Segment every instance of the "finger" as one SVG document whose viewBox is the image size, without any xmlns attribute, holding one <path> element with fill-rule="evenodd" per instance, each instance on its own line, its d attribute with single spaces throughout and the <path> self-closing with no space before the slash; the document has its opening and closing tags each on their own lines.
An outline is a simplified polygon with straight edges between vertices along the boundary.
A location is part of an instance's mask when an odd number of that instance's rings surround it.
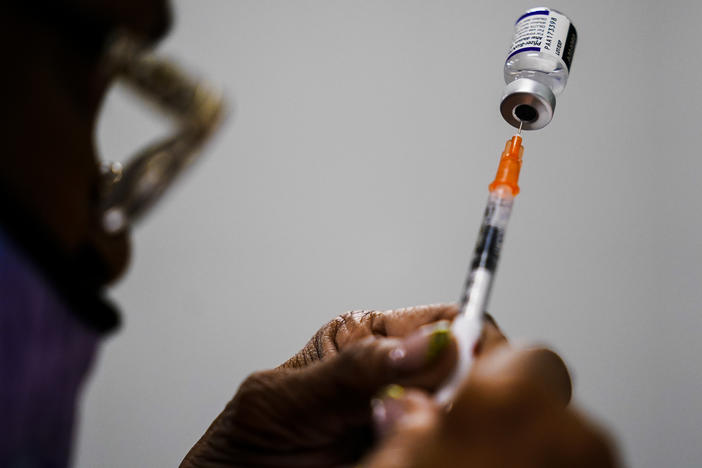
<svg viewBox="0 0 702 468">
<path fill-rule="evenodd" d="M 455 338 L 451 332 L 450 324 L 447 320 L 425 325 L 407 337 L 399 341 L 399 345 L 390 352 L 392 365 L 402 370 L 402 375 L 398 376 L 398 382 L 410 386 L 417 387 L 431 391 L 436 390 L 448 377 L 452 372 L 456 364 L 458 347 Z"/>
<path fill-rule="evenodd" d="M 352 344 L 370 335 L 389 337 L 403 337 L 412 333 L 421 326 L 442 320 L 452 320 L 458 312 L 458 307 L 454 304 L 440 304 L 436 305 L 419 306 L 383 311 L 357 311 L 344 314 L 331 323 L 322 340 L 324 350 L 328 355 L 332 347 L 339 351 Z"/>
<path fill-rule="evenodd" d="M 317 332 L 301 351 L 280 366 L 282 368 L 302 368 L 327 357 L 335 355 L 341 350 L 370 336 L 399 337 L 407 336 L 423 325 L 441 320 L 452 320 L 458 312 L 457 305 L 435 305 L 421 306 L 385 311 L 357 311 L 349 312 L 338 317 L 323 326 Z"/>
<path fill-rule="evenodd" d="M 367 468 L 404 468 L 414 465 L 421 449 L 432 435 L 439 418 L 439 410 L 434 402 L 427 394 L 417 390 L 402 390 L 402 387 L 394 386 L 373 402 L 374 424 L 383 437 L 381 444 L 361 465 Z"/>
<path fill-rule="evenodd" d="M 497 349 L 486 359 L 477 361 L 474 369 L 473 378 L 486 384 L 498 383 L 502 385 L 525 386 L 535 387 L 561 402 L 564 406 L 570 401 L 572 390 L 571 380 L 568 370 L 561 358 L 554 352 L 546 348 L 514 349 L 503 347 Z"/>
<path fill-rule="evenodd" d="M 476 351 L 476 357 L 489 353 L 499 347 L 508 344 L 507 339 L 491 315 L 486 313 L 485 316 L 485 323 Z"/>
<path fill-rule="evenodd" d="M 373 325 L 373 330 L 375 334 L 380 334 L 387 336 L 401 337 L 406 336 L 421 326 L 441 320 L 447 320 L 452 321 L 459 312 L 457 304 L 435 304 L 433 305 L 419 306 L 385 311 L 377 316 Z"/>
<path fill-rule="evenodd" d="M 585 417 L 571 409 L 562 412 L 556 423 L 549 423 L 548 418 L 534 427 L 535 430 L 550 434 L 550 439 L 542 437 L 550 456 L 555 460 L 567 461 L 567 465 L 571 468 L 587 468 L 591 467 L 606 468 L 612 468 L 619 465 L 614 449 L 614 444 L 608 435 Z M 558 466 L 565 466 L 564 462 Z"/>
<path fill-rule="evenodd" d="M 544 406 L 556 406 L 565 407 L 570 399 L 572 390 L 570 377 L 564 362 L 553 352 L 544 348 L 524 349 L 516 349 L 506 346 L 501 346 L 475 361 L 468 378 L 458 392 L 453 404 L 453 410 L 458 416 L 458 420 L 472 419 L 479 420 L 499 412 L 512 413 L 527 418 Z"/>
<path fill-rule="evenodd" d="M 289 389 L 297 389 L 315 408 L 325 404 L 338 413 L 342 412 L 349 422 L 366 423 L 370 417 L 367 405 L 372 396 L 385 386 L 394 383 L 427 389 L 434 389 L 449 376 L 456 362 L 456 343 L 451 335 L 448 321 L 423 327 L 405 339 L 369 337 L 347 348 L 337 355 L 287 376 Z"/>
<path fill-rule="evenodd" d="M 396 383 L 428 389 L 433 389 L 449 375 L 455 365 L 457 354 L 456 342 L 451 333 L 449 321 L 440 321 L 420 328 L 406 338 L 380 338 L 370 337 L 343 350 L 339 355 L 325 363 L 325 367 L 330 369 L 329 374 L 341 381 L 350 380 L 349 384 L 359 391 L 376 393 L 382 386 L 392 383 Z"/>
</svg>

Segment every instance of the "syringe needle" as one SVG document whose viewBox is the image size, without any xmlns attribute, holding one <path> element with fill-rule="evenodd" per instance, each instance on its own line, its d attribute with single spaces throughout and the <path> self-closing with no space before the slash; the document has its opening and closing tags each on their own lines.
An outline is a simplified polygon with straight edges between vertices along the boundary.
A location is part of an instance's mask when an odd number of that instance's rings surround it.
<svg viewBox="0 0 702 468">
<path fill-rule="evenodd" d="M 523 123 L 522 119 L 521 121 L 520 119 L 520 124 L 517 135 L 519 135 L 520 137 L 521 134 Z"/>
</svg>

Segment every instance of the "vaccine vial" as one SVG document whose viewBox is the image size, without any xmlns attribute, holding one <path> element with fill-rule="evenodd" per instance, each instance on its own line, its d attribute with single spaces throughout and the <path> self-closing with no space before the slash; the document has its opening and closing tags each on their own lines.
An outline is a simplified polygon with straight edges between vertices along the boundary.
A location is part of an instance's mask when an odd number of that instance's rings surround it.
<svg viewBox="0 0 702 468">
<path fill-rule="evenodd" d="M 553 9 L 541 7 L 530 9 L 518 18 L 515 24 L 513 40 L 504 65 L 504 78 L 507 85 L 500 106 L 502 115 L 507 122 L 517 128 L 521 125 L 524 130 L 535 130 L 545 127 L 552 119 L 556 104 L 556 97 L 564 90 L 569 75 L 577 39 L 576 29 L 568 17 Z"/>
</svg>

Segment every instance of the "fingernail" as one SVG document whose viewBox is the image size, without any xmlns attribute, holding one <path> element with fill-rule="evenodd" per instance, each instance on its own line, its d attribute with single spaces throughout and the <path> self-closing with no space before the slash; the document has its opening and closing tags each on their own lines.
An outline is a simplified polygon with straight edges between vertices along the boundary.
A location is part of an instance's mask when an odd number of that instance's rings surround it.
<svg viewBox="0 0 702 468">
<path fill-rule="evenodd" d="M 376 397 L 371 400 L 372 415 L 376 433 L 381 439 L 391 432 L 396 423 L 404 415 L 404 407 L 401 400 L 406 392 L 402 386 L 393 384 L 386 387 L 378 393 Z"/>
<path fill-rule="evenodd" d="M 390 351 L 390 360 L 395 367 L 402 370 L 416 370 L 431 362 L 435 361 L 449 345 L 451 334 L 449 321 L 440 321 L 435 324 L 422 327 L 416 332 L 403 340 L 399 346 Z"/>
<path fill-rule="evenodd" d="M 450 323 L 446 320 L 441 322 L 437 323 L 430 336 L 429 346 L 427 352 L 427 361 L 432 362 L 437 359 L 450 342 Z"/>
</svg>

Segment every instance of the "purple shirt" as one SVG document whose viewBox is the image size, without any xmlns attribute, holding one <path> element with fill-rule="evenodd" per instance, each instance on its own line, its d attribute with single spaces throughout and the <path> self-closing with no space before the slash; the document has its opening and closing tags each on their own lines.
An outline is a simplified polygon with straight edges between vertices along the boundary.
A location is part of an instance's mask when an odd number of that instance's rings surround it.
<svg viewBox="0 0 702 468">
<path fill-rule="evenodd" d="M 69 464 L 73 439 L 76 412 L 79 394 L 94 357 L 100 333 L 84 324 L 70 311 L 54 288 L 28 258 L 0 230 L 0 467 L 7 468 L 65 467 Z"/>
</svg>

